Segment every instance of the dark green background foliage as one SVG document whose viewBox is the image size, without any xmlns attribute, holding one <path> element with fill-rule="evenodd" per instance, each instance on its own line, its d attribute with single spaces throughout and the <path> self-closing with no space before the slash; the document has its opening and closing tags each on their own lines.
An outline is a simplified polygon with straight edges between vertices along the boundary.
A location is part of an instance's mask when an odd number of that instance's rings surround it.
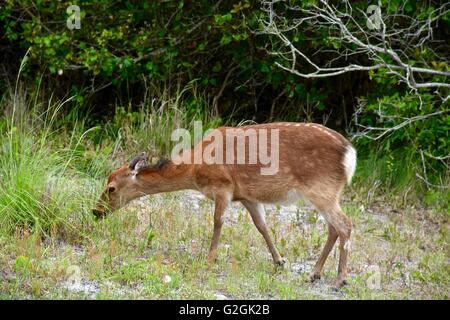
<svg viewBox="0 0 450 320">
<path fill-rule="evenodd" d="M 257 33 L 264 14 L 258 1 L 206 1 L 112 1 L 108 0 L 92 1 L 16 1 L 8 0 L 1 5 L 0 22 L 2 77 L 0 85 L 3 92 L 14 81 L 23 55 L 30 48 L 29 61 L 21 77 L 30 83 L 37 82 L 49 94 L 59 97 L 76 96 L 76 115 L 89 113 L 97 122 L 113 119 L 118 106 L 125 106 L 128 111 L 140 106 L 149 88 L 165 88 L 174 92 L 192 82 L 206 103 L 200 102 L 195 94 L 187 93 L 191 114 L 213 113 L 225 122 L 236 123 L 243 119 L 253 119 L 260 122 L 272 120 L 320 121 L 329 116 L 328 126 L 343 131 L 354 126 L 351 120 L 357 105 L 357 98 L 363 99 L 366 107 L 359 120 L 362 124 L 376 126 L 390 121 L 394 125 L 402 121 L 402 117 L 410 117 L 440 110 L 448 111 L 448 105 L 443 105 L 432 89 L 421 91 L 421 100 L 396 79 L 382 70 L 375 72 L 355 72 L 324 79 L 301 79 L 282 70 L 274 65 L 276 57 L 267 52 L 281 47 L 275 38 Z M 406 149 L 413 155 L 420 149 L 436 156 L 446 156 L 450 151 L 449 139 L 450 123 L 449 111 L 439 116 L 416 122 L 377 141 L 363 139 L 357 142 L 362 153 Z M 416 48 L 409 56 L 416 58 L 410 64 L 420 61 L 439 70 L 448 70 L 449 46 L 445 44 L 449 37 L 449 14 L 435 23 L 433 41 Z M 296 30 L 289 33 L 290 40 L 311 55 L 319 48 L 338 48 L 340 43 L 329 39 L 329 30 L 321 28 L 314 30 Z M 439 1 L 391 1 L 383 6 L 383 11 L 392 13 L 401 9 L 404 16 L 418 17 L 426 15 L 439 5 Z M 66 26 L 66 9 L 71 3 L 81 6 L 81 30 L 69 30 Z M 367 1 L 353 1 L 355 18 L 364 21 L 365 17 L 357 9 L 366 10 Z M 318 64 L 324 64 L 330 57 L 324 53 L 314 56 Z M 353 62 L 365 64 L 368 57 L 353 55 Z M 398 117 L 381 119 L 377 111 L 379 107 L 387 115 Z M 406 18 L 395 23 L 407 23 Z M 304 6 L 309 2 L 297 2 Z"/>
</svg>

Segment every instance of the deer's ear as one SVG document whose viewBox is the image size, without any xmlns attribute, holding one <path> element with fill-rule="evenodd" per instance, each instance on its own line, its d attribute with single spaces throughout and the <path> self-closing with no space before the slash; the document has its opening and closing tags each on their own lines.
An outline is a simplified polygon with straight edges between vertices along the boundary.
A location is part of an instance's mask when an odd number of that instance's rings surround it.
<svg viewBox="0 0 450 320">
<path fill-rule="evenodd" d="M 133 175 L 137 175 L 141 169 L 147 166 L 147 162 L 148 158 L 147 153 L 146 155 L 145 151 L 130 161 L 129 166 L 128 166 Z"/>
<path fill-rule="evenodd" d="M 131 171 L 135 170 L 137 163 L 142 162 L 144 162 L 140 164 L 142 165 L 142 164 L 146 165 L 147 163 L 148 157 L 146 153 L 144 152 L 141 153 L 141 154 L 132 159 L 129 163 L 129 168 Z"/>
<path fill-rule="evenodd" d="M 139 160 L 136 164 L 134 168 L 134 172 L 139 173 L 140 170 L 146 166 L 147 166 L 146 160 L 142 159 L 143 160 Z"/>
</svg>

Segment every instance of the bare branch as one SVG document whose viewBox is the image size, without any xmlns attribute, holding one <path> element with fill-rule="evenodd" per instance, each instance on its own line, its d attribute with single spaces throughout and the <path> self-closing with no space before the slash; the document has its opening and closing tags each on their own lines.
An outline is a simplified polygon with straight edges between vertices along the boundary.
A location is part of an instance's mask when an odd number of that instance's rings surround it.
<svg viewBox="0 0 450 320">
<path fill-rule="evenodd" d="M 402 128 L 415 122 L 423 120 L 432 117 L 448 113 L 450 113 L 450 110 L 444 110 L 433 112 L 428 114 L 420 115 L 408 118 L 400 118 L 403 121 L 395 125 L 382 127 L 368 126 L 359 123 L 359 116 L 365 108 L 364 102 L 360 101 L 359 107 L 353 115 L 355 124 L 360 130 L 352 135 L 354 139 L 362 138 L 366 138 L 372 140 L 378 140 Z M 399 119 L 398 116 L 384 116 L 381 111 L 381 108 L 379 108 L 378 115 L 382 118 L 387 118 L 390 120 Z"/>
<path fill-rule="evenodd" d="M 410 25 L 399 30 L 391 30 L 392 23 L 388 26 L 387 21 L 392 21 L 401 14 L 390 15 L 381 15 L 381 1 L 378 2 L 378 8 L 376 13 L 379 24 L 377 31 L 362 27 L 352 15 L 353 11 L 350 1 L 345 1 L 345 11 L 340 11 L 325 0 L 320 0 L 318 5 L 312 5 L 305 9 L 298 6 L 290 6 L 285 2 L 278 0 L 266 0 L 261 2 L 263 11 L 267 14 L 268 20 L 260 20 L 263 30 L 257 33 L 272 35 L 280 41 L 287 51 L 276 50 L 270 53 L 281 58 L 280 62 L 274 63 L 280 68 L 302 78 L 318 78 L 329 77 L 355 71 L 367 71 L 385 69 L 415 91 L 426 88 L 450 88 L 450 83 L 433 81 L 418 82 L 418 76 L 435 76 L 450 77 L 450 72 L 433 69 L 426 65 L 420 66 L 412 65 L 408 60 L 408 49 L 423 45 L 427 41 L 432 38 L 433 30 L 432 24 L 450 11 L 450 3 L 444 4 L 429 14 L 426 20 L 421 20 L 410 18 Z M 341 48 L 335 50 L 336 57 L 325 66 L 320 66 L 306 53 L 299 47 L 295 46 L 288 36 L 289 32 L 302 28 L 308 30 L 327 27 L 330 32 L 330 39 L 337 40 L 342 44 Z M 367 56 L 374 64 L 368 65 L 361 65 L 353 63 L 341 64 L 332 68 L 333 62 L 343 60 L 347 61 L 355 45 L 358 54 Z M 302 16 L 289 21 L 274 9 L 275 4 L 283 4 L 285 12 L 293 12 L 298 13 Z M 299 61 L 307 64 L 313 71 L 299 71 Z M 398 43 L 404 45 L 397 48 L 392 47 L 391 43 Z M 368 27 L 371 18 L 362 12 L 368 22 Z M 325 52 L 322 48 L 319 52 Z"/>
</svg>

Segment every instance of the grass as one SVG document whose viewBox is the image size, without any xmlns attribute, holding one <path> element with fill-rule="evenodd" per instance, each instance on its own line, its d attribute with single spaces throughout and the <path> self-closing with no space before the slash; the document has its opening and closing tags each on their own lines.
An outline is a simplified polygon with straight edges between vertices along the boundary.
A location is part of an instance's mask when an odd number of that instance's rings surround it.
<svg viewBox="0 0 450 320">
<path fill-rule="evenodd" d="M 336 275 L 337 253 L 335 248 L 326 265 L 324 279 L 314 284 L 308 283 L 308 275 L 326 240 L 326 226 L 315 210 L 304 206 L 288 210 L 276 206 L 268 208 L 267 220 L 280 253 L 290 260 L 285 270 L 274 267 L 264 241 L 242 207 L 236 206 L 228 210 L 217 263 L 210 265 L 205 261 L 213 225 L 212 204 L 185 192 L 152 196 L 138 200 L 103 221 L 95 221 L 90 211 L 110 170 L 143 149 L 168 153 L 171 129 L 190 125 L 192 119 L 187 116 L 190 104 L 183 99 L 183 90 L 174 98 L 159 101 L 153 100 L 139 113 L 132 113 L 122 107 L 112 122 L 103 127 L 87 128 L 83 121 L 73 124 L 61 123 L 60 109 L 71 100 L 50 102 L 45 107 L 26 99 L 17 85 L 14 93 L 0 102 L 5 112 L 0 124 L 0 299 L 51 299 L 55 298 L 138 299 L 214 299 L 219 298 L 258 299 L 447 299 L 450 279 L 449 252 L 449 212 L 445 202 L 448 192 L 433 190 L 428 202 L 418 202 L 417 197 L 422 189 L 414 187 L 411 179 L 400 167 L 387 170 L 385 161 L 369 158 L 359 163 L 355 185 L 346 190 L 344 210 L 353 218 L 355 228 L 349 265 L 349 285 L 339 292 L 333 291 L 333 282 Z M 399 175 L 404 186 L 391 194 L 382 176 L 392 179 Z M 211 117 L 203 116 L 213 126 L 216 122 Z"/>
<path fill-rule="evenodd" d="M 353 204 L 345 208 L 354 214 L 355 231 L 352 241 L 349 285 L 340 292 L 333 291 L 333 280 L 336 275 L 337 251 L 333 251 L 326 266 L 324 278 L 318 283 L 308 283 L 308 274 L 325 241 L 325 224 L 319 220 L 299 227 L 296 221 L 276 214 L 277 209 L 272 209 L 268 218 L 281 253 L 289 258 L 290 264 L 285 270 L 274 267 L 263 240 L 242 208 L 234 207 L 228 211 L 217 263 L 210 266 L 205 259 L 213 223 L 210 206 L 200 206 L 199 210 L 186 205 L 188 198 L 185 192 L 151 197 L 135 202 L 106 220 L 91 224 L 89 236 L 75 242 L 65 239 L 43 238 L 30 234 L 3 235 L 0 239 L 2 272 L 1 292 L 4 298 L 17 298 L 178 299 L 215 299 L 220 295 L 240 299 L 410 299 L 448 299 L 449 274 L 448 257 L 448 221 L 440 220 L 428 221 L 423 218 L 424 211 L 406 207 L 401 218 L 393 208 L 379 210 L 375 205 L 359 213 Z M 374 280 L 372 271 L 378 272 L 379 284 Z M 308 214 L 314 214 L 310 209 L 302 209 Z M 70 286 L 70 280 L 79 285 Z"/>
</svg>

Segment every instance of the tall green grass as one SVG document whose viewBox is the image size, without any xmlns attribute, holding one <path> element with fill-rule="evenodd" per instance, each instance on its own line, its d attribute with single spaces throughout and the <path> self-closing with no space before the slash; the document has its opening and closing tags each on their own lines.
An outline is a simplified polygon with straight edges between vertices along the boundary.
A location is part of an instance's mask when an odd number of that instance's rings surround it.
<svg viewBox="0 0 450 320">
<path fill-rule="evenodd" d="M 76 124 L 73 129 L 55 128 L 54 122 L 62 105 L 68 103 L 70 99 L 54 103 L 49 102 L 43 113 L 39 113 L 36 105 L 31 106 L 26 99 L 16 99 L 24 93 L 16 90 L 13 97 L 6 98 L 1 101 L 2 106 L 6 113 L 11 110 L 10 114 L 1 119 L 3 124 L 0 139 L 0 219 L 1 227 L 11 231 L 17 229 L 30 229 L 34 232 L 47 235 L 57 231 L 70 232 L 76 230 L 86 219 L 89 207 L 92 203 L 93 197 L 99 190 L 97 175 L 106 171 L 107 163 L 102 163 L 103 170 L 100 170 L 98 162 L 92 165 L 91 176 L 77 169 L 76 162 L 79 162 L 78 147 L 84 143 L 83 139 L 94 129 L 84 130 L 81 124 Z M 62 141 L 61 137 L 68 137 L 66 141 Z"/>
<path fill-rule="evenodd" d="M 170 93 L 167 89 L 162 88 L 155 99 L 155 91 L 149 92 L 139 111 L 132 111 L 129 107 L 117 106 L 114 119 L 102 125 L 88 128 L 86 119 L 79 119 L 75 122 L 67 122 L 62 110 L 77 107 L 76 100 L 72 97 L 54 102 L 52 96 L 45 102 L 39 95 L 39 85 L 34 91 L 35 95 L 31 98 L 20 81 L 20 72 L 16 82 L 0 100 L 0 149 L 0 229 L 10 232 L 27 230 L 44 236 L 59 235 L 76 238 L 88 234 L 93 222 L 91 210 L 110 171 L 141 151 L 146 151 L 154 155 L 168 156 L 172 146 L 171 133 L 176 128 L 191 128 L 194 120 L 202 120 L 208 124 L 206 128 L 220 124 L 219 120 L 204 112 L 205 106 L 201 96 L 197 94 L 195 83 Z"/>
<path fill-rule="evenodd" d="M 354 183 L 357 193 L 369 202 L 373 199 L 382 198 L 394 205 L 404 206 L 408 204 L 419 205 L 441 208 L 443 213 L 450 215 L 449 202 L 450 204 L 450 178 L 448 170 L 444 167 L 442 172 L 435 173 L 433 176 L 428 176 L 433 185 L 426 184 L 419 176 L 423 176 L 423 165 L 420 158 L 420 155 L 411 148 L 402 148 L 388 153 L 374 150 L 370 151 L 365 154 L 358 154 L 358 160 Z"/>
</svg>

